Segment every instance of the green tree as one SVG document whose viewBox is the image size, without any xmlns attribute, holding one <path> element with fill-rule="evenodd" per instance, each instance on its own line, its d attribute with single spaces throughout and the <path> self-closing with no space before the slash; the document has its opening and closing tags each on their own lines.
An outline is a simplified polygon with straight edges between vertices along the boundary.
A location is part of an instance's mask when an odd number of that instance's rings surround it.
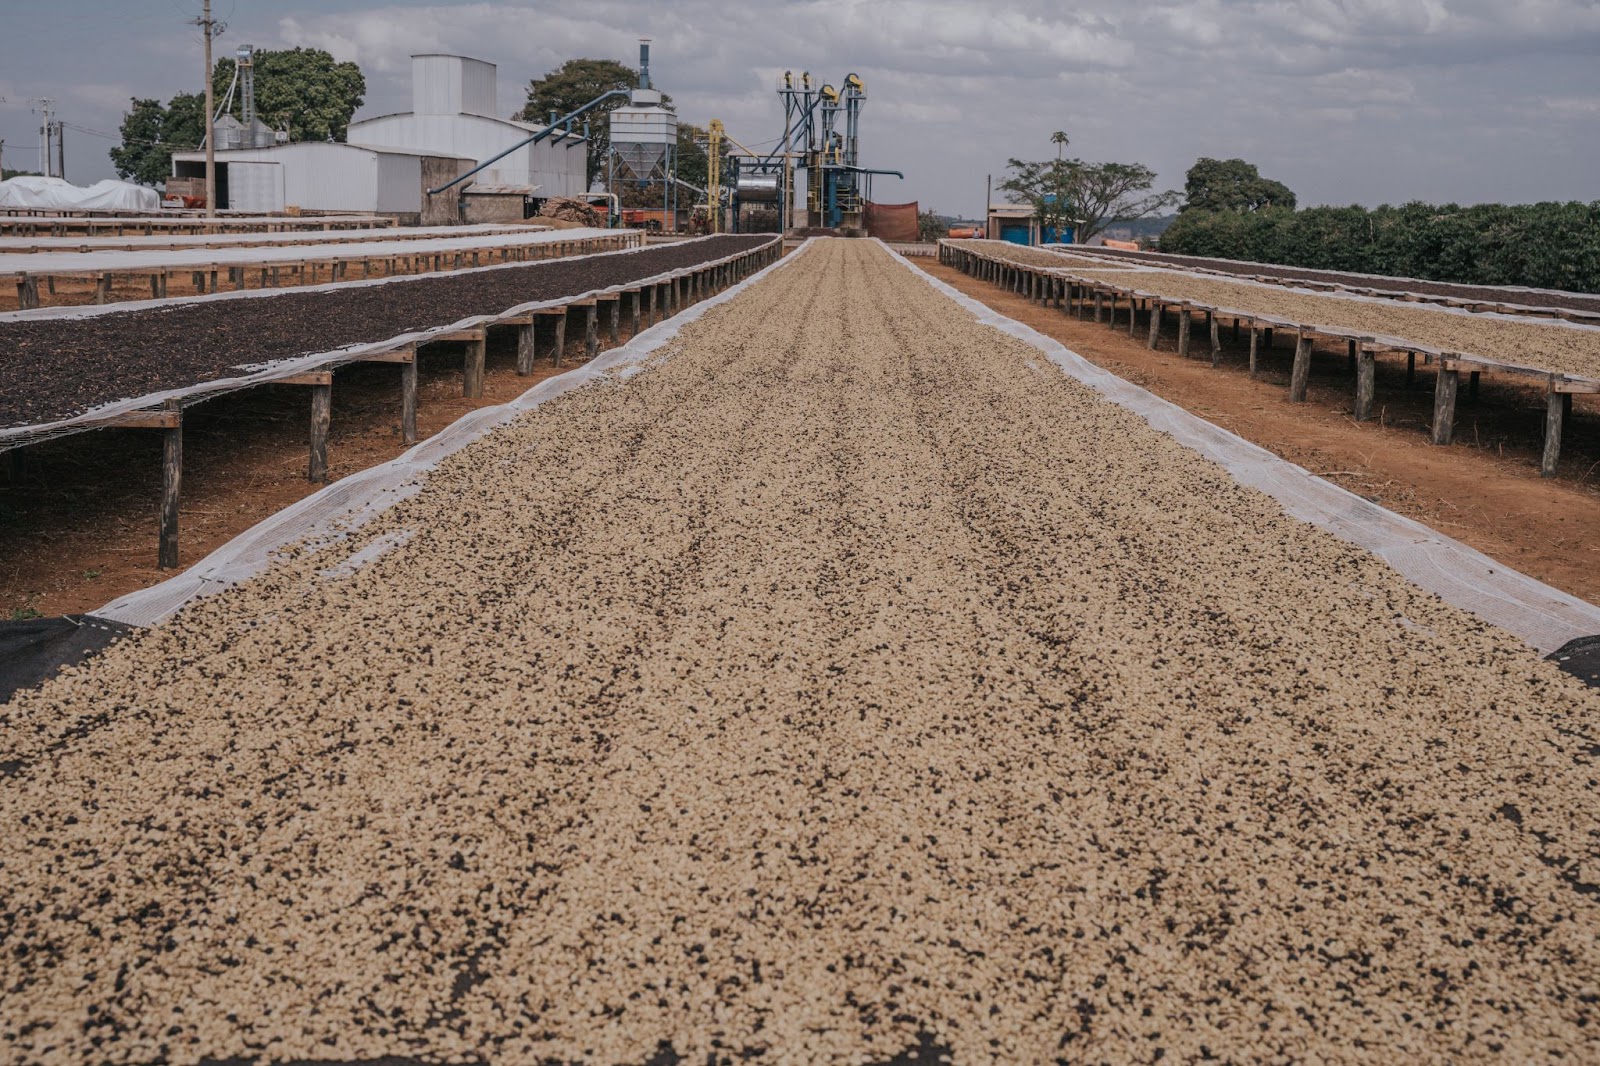
<svg viewBox="0 0 1600 1066">
<path fill-rule="evenodd" d="M 109 155 L 119 177 L 155 187 L 171 175 L 171 156 L 174 151 L 188 150 L 198 147 L 202 136 L 204 105 L 202 96 L 192 93 L 178 93 L 165 108 L 154 98 L 134 98 L 120 125 L 121 143 L 110 149 Z"/>
<path fill-rule="evenodd" d="M 337 62 L 323 50 L 297 48 L 277 51 L 257 51 L 254 56 L 257 116 L 275 128 L 288 128 L 291 140 L 345 140 L 350 119 L 364 101 L 365 81 L 359 67 L 351 62 Z M 160 185 L 171 173 L 171 153 L 201 148 L 205 135 L 204 93 L 179 92 L 164 107 L 153 98 L 134 98 L 121 126 L 121 143 L 108 153 L 119 176 L 148 185 Z M 224 99 L 234 76 L 235 61 L 229 57 L 213 65 L 213 85 L 218 102 Z M 236 90 L 229 114 L 242 115 L 242 95 Z"/>
<path fill-rule="evenodd" d="M 950 227 L 951 221 L 950 217 L 940 214 L 934 209 L 918 212 L 918 221 L 919 241 L 926 242 L 935 242 L 947 235 Z"/>
<path fill-rule="evenodd" d="M 1086 242 L 1114 223 L 1130 221 L 1154 215 L 1171 207 L 1181 198 L 1177 191 L 1151 192 L 1156 174 L 1151 168 L 1139 163 L 1091 163 L 1078 159 L 1028 160 L 1008 159 L 1008 176 L 998 187 L 1016 203 L 1031 203 L 1042 226 L 1058 229 L 1075 226 L 1078 242 Z"/>
<path fill-rule="evenodd" d="M 1186 200 L 1180 211 L 1253 211 L 1271 207 L 1295 209 L 1296 197 L 1288 187 L 1274 180 L 1262 178 L 1256 166 L 1241 159 L 1218 160 L 1202 156 L 1188 171 L 1186 177 Z"/>
<path fill-rule="evenodd" d="M 611 90 L 636 88 L 638 81 L 638 71 L 618 61 L 609 59 L 578 58 L 569 60 L 543 78 L 532 80 L 529 85 L 526 104 L 517 117 L 523 121 L 541 124 L 548 122 L 552 111 L 558 117 L 564 116 Z M 624 98 L 617 97 L 586 115 L 590 128 L 587 167 L 587 179 L 591 185 L 601 173 L 610 148 L 609 113 L 626 102 Z M 663 106 L 671 108 L 671 99 L 663 94 Z"/>
<path fill-rule="evenodd" d="M 257 116 L 276 129 L 288 128 L 291 141 L 344 141 L 354 112 L 363 104 L 366 85 L 361 68 L 354 62 L 336 62 L 330 53 L 319 49 L 297 48 L 282 50 L 259 50 L 253 56 Z M 213 85 L 219 101 L 223 99 L 234 77 L 235 59 L 223 58 L 214 65 Z M 236 90 L 229 112 L 237 118 L 242 116 L 242 94 Z"/>
</svg>

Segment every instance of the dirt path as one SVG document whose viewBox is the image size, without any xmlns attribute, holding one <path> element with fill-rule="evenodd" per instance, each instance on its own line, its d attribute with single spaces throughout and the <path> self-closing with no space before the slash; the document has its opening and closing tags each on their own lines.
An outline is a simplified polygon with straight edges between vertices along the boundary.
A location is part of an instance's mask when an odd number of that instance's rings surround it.
<svg viewBox="0 0 1600 1066">
<path fill-rule="evenodd" d="M 1542 394 L 1489 378 L 1478 397 L 1462 399 L 1455 445 L 1444 449 L 1430 445 L 1425 432 L 1432 415 L 1432 374 L 1424 367 L 1418 388 L 1406 391 L 1403 367 L 1379 362 L 1380 421 L 1362 424 L 1352 419 L 1352 378 L 1335 359 L 1314 360 L 1309 404 L 1290 406 L 1285 397 L 1292 351 L 1280 349 L 1262 355 L 1262 372 L 1254 380 L 1248 375 L 1245 344 L 1231 344 L 1225 329 L 1223 368 L 1211 369 L 1208 359 L 1181 359 L 1171 349 L 1171 328 L 1163 349 L 1151 352 L 1139 338 L 1044 307 L 926 258 L 916 265 L 966 294 L 1056 339 L 1092 361 L 1190 411 L 1382 505 L 1446 533 L 1523 572 L 1593 603 L 1600 600 L 1600 404 L 1590 397 L 1578 397 L 1558 480 L 1538 477 L 1544 403 Z"/>
<path fill-rule="evenodd" d="M 0 869 L 8 884 L 0 928 L 0 1038 L 9 1057 L 47 1061 L 408 1056 L 641 1063 L 667 1044 L 693 1061 L 764 1048 L 775 1062 L 885 1060 L 929 1033 L 966 1062 L 1544 1058 L 1597 1054 L 1594 767 L 1600 699 L 1504 635 L 1421 594 L 1369 557 L 1307 527 L 965 313 L 866 242 L 831 241 L 685 331 L 664 362 L 626 383 L 574 392 L 448 460 L 423 490 L 341 548 L 302 558 L 214 598 L 1 712 Z M 349 575 L 338 560 L 397 532 L 405 542 Z"/>
</svg>

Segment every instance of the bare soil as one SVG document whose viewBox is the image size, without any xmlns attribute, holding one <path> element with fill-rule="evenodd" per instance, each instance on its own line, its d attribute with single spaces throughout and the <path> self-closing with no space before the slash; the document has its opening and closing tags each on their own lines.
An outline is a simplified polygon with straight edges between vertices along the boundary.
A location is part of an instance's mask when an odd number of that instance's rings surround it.
<svg viewBox="0 0 1600 1066">
<path fill-rule="evenodd" d="M 920 268 L 989 306 L 1056 339 L 1088 359 L 1194 413 L 1382 505 L 1446 533 L 1508 565 L 1590 602 L 1600 602 L 1600 401 L 1576 396 L 1557 479 L 1538 477 L 1544 410 L 1543 393 L 1492 376 L 1483 378 L 1475 400 L 1463 385 L 1453 446 L 1433 447 L 1426 435 L 1432 419 L 1433 372 L 1420 365 L 1414 389 L 1406 390 L 1404 363 L 1378 361 L 1379 419 L 1365 424 L 1353 419 L 1354 376 L 1336 353 L 1315 357 L 1307 404 L 1293 405 L 1285 399 L 1293 351 L 1287 347 L 1263 353 L 1255 380 L 1248 374 L 1247 345 L 1235 344 L 1225 327 L 1222 366 L 1212 370 L 1208 358 L 1178 358 L 1170 324 L 1159 351 L 1150 352 L 1139 338 L 1045 307 L 933 261 L 914 260 Z"/>
</svg>

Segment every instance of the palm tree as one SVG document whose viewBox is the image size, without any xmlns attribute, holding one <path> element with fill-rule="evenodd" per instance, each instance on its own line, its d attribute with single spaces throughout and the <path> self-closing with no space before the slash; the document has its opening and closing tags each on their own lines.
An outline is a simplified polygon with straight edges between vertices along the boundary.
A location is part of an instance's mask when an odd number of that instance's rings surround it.
<svg viewBox="0 0 1600 1066">
<path fill-rule="evenodd" d="M 1057 146 L 1057 162 L 1061 160 L 1063 150 L 1069 143 L 1069 138 L 1066 132 L 1058 130 L 1052 134 L 1050 138 L 1051 142 Z"/>
</svg>

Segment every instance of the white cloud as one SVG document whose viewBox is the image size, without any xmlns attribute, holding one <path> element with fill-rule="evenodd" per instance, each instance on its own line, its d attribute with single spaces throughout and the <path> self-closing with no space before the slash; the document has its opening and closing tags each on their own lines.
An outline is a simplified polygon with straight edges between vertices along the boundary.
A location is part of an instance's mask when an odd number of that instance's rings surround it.
<svg viewBox="0 0 1600 1066">
<path fill-rule="evenodd" d="M 1065 128 L 1084 157 L 1148 162 L 1174 187 L 1197 155 L 1245 156 L 1313 202 L 1591 197 L 1600 154 L 1594 133 L 1600 5 L 1593 0 L 1136 0 L 999 0 L 983 5 L 955 0 L 677 0 L 671 5 L 628 0 L 560 4 L 549 0 L 382 0 L 361 8 L 358 0 L 286 0 L 275 5 L 238 3 L 226 42 L 315 46 L 360 63 L 368 77 L 367 113 L 407 106 L 410 53 L 454 50 L 498 63 L 502 112 L 520 106 L 526 81 L 577 55 L 634 60 L 637 35 L 653 36 L 655 77 L 691 122 L 721 117 L 735 136 L 754 147 L 779 135 L 783 112 L 773 88 L 780 71 L 805 69 L 831 82 L 854 70 L 869 84 L 862 136 L 868 163 L 906 170 L 908 180 L 894 193 L 959 211 L 977 209 L 984 173 L 1002 171 L 1005 158 L 1050 155 L 1049 132 Z M 7 79 L 65 102 L 72 122 L 113 129 L 129 95 L 164 97 L 198 83 L 197 41 L 178 10 L 145 12 L 118 3 L 116 21 L 84 20 L 69 40 L 3 51 Z M 27 109 L 0 108 L 0 136 L 28 144 Z M 73 143 L 86 167 L 105 172 L 104 144 Z M 55 0 L 80 7 L 110 0 Z"/>
</svg>

